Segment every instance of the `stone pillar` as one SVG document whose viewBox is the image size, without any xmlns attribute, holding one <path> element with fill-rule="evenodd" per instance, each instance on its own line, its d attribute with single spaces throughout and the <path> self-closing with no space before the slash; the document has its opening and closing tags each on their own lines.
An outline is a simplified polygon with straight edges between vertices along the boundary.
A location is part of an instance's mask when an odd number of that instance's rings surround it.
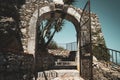
<svg viewBox="0 0 120 80">
<path fill-rule="evenodd" d="M 76 54 L 77 62 L 76 60 L 77 64 L 77 69 L 79 72 L 80 74 L 80 39 L 79 32 L 77 32 L 77 56 Z"/>
<path fill-rule="evenodd" d="M 36 36 L 36 24 L 38 17 L 38 11 L 36 11 L 34 15 L 33 13 L 33 17 L 32 15 L 29 25 L 28 37 L 29 36 L 28 41 L 28 45 L 27 48 L 28 46 L 27 50 L 28 48 L 28 53 L 31 54 L 35 55 L 33 54 L 35 54 L 35 50 Z"/>
</svg>

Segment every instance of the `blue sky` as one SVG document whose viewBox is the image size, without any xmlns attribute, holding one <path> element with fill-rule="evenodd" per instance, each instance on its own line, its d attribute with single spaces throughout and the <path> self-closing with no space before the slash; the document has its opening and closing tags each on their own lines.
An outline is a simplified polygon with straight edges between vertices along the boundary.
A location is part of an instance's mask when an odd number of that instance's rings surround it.
<svg viewBox="0 0 120 80">
<path fill-rule="evenodd" d="M 99 18 L 99 21 L 101 25 L 102 31 L 103 32 L 107 47 L 110 48 L 115 49 L 120 51 L 120 8 L 119 10 L 120 4 L 120 0 L 113 0 L 115 1 L 111 0 L 91 0 L 91 10 L 92 12 L 97 14 Z M 58 43 L 67 43 L 76 41 L 76 33 L 74 27 L 74 25 L 72 23 L 68 22 L 67 22 L 63 28 L 62 32 L 56 34 L 54 38 L 54 40 Z M 75 5 L 75 6 L 83 9 L 84 6 L 86 1 L 88 0 L 77 0 L 76 4 Z"/>
</svg>

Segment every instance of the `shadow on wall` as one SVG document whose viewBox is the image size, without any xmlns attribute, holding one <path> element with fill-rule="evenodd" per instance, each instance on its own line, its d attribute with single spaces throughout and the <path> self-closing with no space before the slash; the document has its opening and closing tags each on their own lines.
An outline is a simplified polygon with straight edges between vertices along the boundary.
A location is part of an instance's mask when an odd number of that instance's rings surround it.
<svg viewBox="0 0 120 80">
<path fill-rule="evenodd" d="M 15 49 L 17 51 L 23 51 L 22 46 L 21 39 L 20 39 L 22 35 L 21 36 L 20 26 L 19 28 L 19 23 L 20 19 L 19 10 L 21 7 L 25 2 L 25 0 L 0 0 L 0 45 L 1 43 L 0 48 L 1 49 L 3 48 L 7 50 L 8 49 Z"/>
</svg>

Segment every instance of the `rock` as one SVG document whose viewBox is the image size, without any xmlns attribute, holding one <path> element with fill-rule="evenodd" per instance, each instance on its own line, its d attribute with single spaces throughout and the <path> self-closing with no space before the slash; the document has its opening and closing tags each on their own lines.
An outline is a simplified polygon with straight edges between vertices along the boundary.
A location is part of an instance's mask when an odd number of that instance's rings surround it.
<svg viewBox="0 0 120 80">
<path fill-rule="evenodd" d="M 94 55 L 93 57 L 93 62 L 97 62 L 98 61 L 96 57 Z"/>
<path fill-rule="evenodd" d="M 119 80 L 120 78 L 120 72 L 118 71 L 119 67 L 116 68 L 118 69 L 112 69 L 112 67 L 108 66 L 106 66 L 106 62 L 101 61 L 103 62 L 98 61 L 98 62 L 95 63 L 100 67 L 98 68 L 93 67 L 95 68 L 93 68 L 94 80 Z"/>
<path fill-rule="evenodd" d="M 64 4 L 63 0 L 54 0 L 52 1 L 56 4 Z"/>
<path fill-rule="evenodd" d="M 23 28 L 22 30 L 21 28 L 21 32 L 25 34 L 27 30 L 25 29 L 27 28 Z"/>
<path fill-rule="evenodd" d="M 28 12 L 32 12 L 32 11 L 27 9 L 26 11 Z"/>
</svg>

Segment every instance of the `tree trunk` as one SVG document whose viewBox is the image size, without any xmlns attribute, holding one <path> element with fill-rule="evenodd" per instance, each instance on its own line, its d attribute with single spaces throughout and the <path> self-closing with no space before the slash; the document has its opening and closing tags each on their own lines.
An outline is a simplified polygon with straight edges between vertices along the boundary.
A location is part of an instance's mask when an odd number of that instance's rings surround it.
<svg viewBox="0 0 120 80">
<path fill-rule="evenodd" d="M 56 32 L 56 31 L 55 29 L 53 33 L 45 45 L 47 47 L 49 43 L 50 43 L 54 36 Z"/>
</svg>

